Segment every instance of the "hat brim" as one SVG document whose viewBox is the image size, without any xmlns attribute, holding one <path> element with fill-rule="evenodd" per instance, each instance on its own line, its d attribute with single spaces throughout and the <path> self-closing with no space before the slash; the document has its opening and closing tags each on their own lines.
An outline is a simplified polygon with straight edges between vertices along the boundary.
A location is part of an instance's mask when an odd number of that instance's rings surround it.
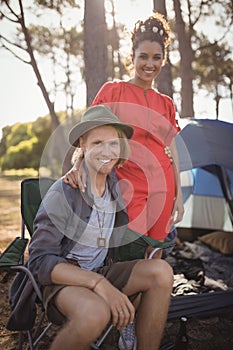
<svg viewBox="0 0 233 350">
<path fill-rule="evenodd" d="M 70 144 L 76 147 L 80 146 L 79 145 L 79 138 L 87 132 L 97 127 L 103 126 L 106 125 L 112 126 L 116 126 L 122 130 L 125 134 L 128 139 L 129 139 L 133 136 L 134 130 L 132 127 L 126 124 L 123 124 L 119 122 L 111 122 L 108 120 L 101 120 L 101 118 L 98 119 L 100 120 L 81 122 L 81 123 L 74 126 L 71 130 L 69 134 L 69 140 Z"/>
</svg>

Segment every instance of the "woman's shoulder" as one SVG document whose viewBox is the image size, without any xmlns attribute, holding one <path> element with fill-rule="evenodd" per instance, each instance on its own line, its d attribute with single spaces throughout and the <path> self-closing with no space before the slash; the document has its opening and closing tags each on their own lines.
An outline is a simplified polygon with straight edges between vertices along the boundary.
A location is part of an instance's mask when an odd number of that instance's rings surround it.
<svg viewBox="0 0 233 350">
<path fill-rule="evenodd" d="M 113 81 L 108 81 L 103 84 L 102 89 L 117 89 L 124 85 L 125 83 L 124 81 L 120 80 L 111 80 Z"/>
<path fill-rule="evenodd" d="M 172 98 L 169 96 L 163 93 L 162 93 L 155 89 L 153 89 L 153 90 L 157 97 L 161 99 L 162 100 L 167 101 L 167 102 L 172 104 L 174 103 Z"/>
<path fill-rule="evenodd" d="M 122 91 L 122 87 L 124 83 L 123 81 L 119 81 L 115 80 L 113 81 L 109 81 L 104 83 L 97 94 L 93 101 L 92 105 L 104 103 L 113 102 L 118 102 Z"/>
<path fill-rule="evenodd" d="M 171 110 L 175 110 L 175 105 L 173 99 L 171 97 L 156 90 L 154 90 L 154 94 L 156 95 L 157 102 L 164 106 L 166 106 Z"/>
</svg>

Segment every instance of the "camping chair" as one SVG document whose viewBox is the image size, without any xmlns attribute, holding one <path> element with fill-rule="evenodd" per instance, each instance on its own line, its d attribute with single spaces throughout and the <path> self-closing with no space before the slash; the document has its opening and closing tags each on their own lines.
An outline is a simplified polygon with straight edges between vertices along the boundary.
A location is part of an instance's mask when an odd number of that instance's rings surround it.
<svg viewBox="0 0 233 350">
<path fill-rule="evenodd" d="M 23 271 L 31 281 L 31 282 L 36 293 L 39 305 L 41 309 L 41 314 L 36 327 L 33 331 L 29 330 L 27 331 L 29 346 L 30 350 L 34 350 L 39 341 L 51 326 L 50 322 L 40 333 L 41 326 L 45 317 L 45 313 L 43 309 L 41 293 L 33 276 L 24 264 L 25 252 L 29 239 L 25 237 L 26 233 L 26 228 L 31 238 L 33 231 L 33 221 L 43 197 L 49 188 L 54 182 L 55 180 L 48 178 L 30 178 L 22 181 L 21 184 L 21 236 L 15 238 L 5 250 L 0 257 L 0 270 L 7 272 L 2 282 L 6 281 L 10 274 L 17 271 Z M 22 349 L 23 343 L 23 332 L 19 330 L 19 349 Z"/>
<path fill-rule="evenodd" d="M 8 273 L 10 271 L 23 271 L 30 280 L 37 296 L 37 304 L 40 308 L 40 316 L 36 323 L 35 327 L 32 327 L 26 331 L 27 333 L 30 350 L 35 350 L 38 343 L 51 327 L 53 323 L 49 322 L 45 322 L 45 313 L 43 305 L 41 292 L 33 276 L 29 270 L 24 264 L 24 254 L 28 241 L 25 237 L 25 227 L 28 231 L 31 238 L 33 234 L 33 222 L 42 199 L 55 180 L 48 178 L 30 178 L 22 181 L 21 184 L 21 208 L 22 224 L 21 237 L 17 237 L 8 247 L 3 253 L 0 258 L 0 268 Z M 145 250 L 148 245 L 150 245 L 154 248 L 149 258 L 152 258 L 155 253 L 160 249 L 170 247 L 175 244 L 172 242 L 166 242 L 162 243 L 137 233 L 128 229 L 127 235 L 125 235 L 123 245 L 114 251 L 114 258 L 119 261 L 130 260 L 144 257 Z M 99 349 L 101 345 L 114 326 L 109 325 L 103 333 L 92 346 L 93 349 Z M 19 349 L 22 349 L 23 343 L 23 334 L 25 328 L 22 327 L 22 330 L 19 330 Z M 127 347 L 125 343 L 125 349 L 127 350 Z"/>
<path fill-rule="evenodd" d="M 28 231 L 31 238 L 33 231 L 33 221 L 41 201 L 44 195 L 55 180 L 48 178 L 29 178 L 31 179 L 26 179 L 21 182 L 21 236 L 15 238 L 0 256 L 0 270 L 6 272 L 6 275 L 1 282 L 5 282 L 10 274 L 14 271 L 11 270 L 20 270 L 24 262 L 24 255 L 27 244 L 29 239 L 25 237 L 25 227 Z"/>
</svg>

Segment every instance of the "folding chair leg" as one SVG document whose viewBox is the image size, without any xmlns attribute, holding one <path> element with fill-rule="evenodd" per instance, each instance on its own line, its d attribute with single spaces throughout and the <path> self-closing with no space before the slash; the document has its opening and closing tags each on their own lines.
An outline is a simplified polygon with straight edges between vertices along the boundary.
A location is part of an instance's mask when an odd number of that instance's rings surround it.
<svg viewBox="0 0 233 350">
<path fill-rule="evenodd" d="M 163 249 L 159 247 L 155 247 L 157 248 L 154 248 L 152 252 L 150 254 L 148 258 L 148 259 L 152 259 L 154 255 L 157 251 L 162 250 Z"/>
<path fill-rule="evenodd" d="M 23 349 L 24 334 L 21 330 L 19 333 L 19 337 L 18 348 L 16 349 L 21 350 Z"/>
<path fill-rule="evenodd" d="M 32 350 L 34 350 L 35 349 L 33 345 L 32 335 L 30 331 L 27 331 L 29 345 L 29 349 Z"/>
<path fill-rule="evenodd" d="M 33 349 L 35 349 L 38 343 L 47 332 L 50 328 L 52 325 L 51 321 L 43 330 L 41 333 L 36 339 L 33 343 Z"/>
<path fill-rule="evenodd" d="M 96 342 L 97 343 L 93 343 L 91 346 L 91 348 L 95 349 L 99 349 L 101 345 L 105 339 L 112 329 L 113 327 L 113 325 L 110 325 L 104 333 L 100 336 Z"/>
</svg>

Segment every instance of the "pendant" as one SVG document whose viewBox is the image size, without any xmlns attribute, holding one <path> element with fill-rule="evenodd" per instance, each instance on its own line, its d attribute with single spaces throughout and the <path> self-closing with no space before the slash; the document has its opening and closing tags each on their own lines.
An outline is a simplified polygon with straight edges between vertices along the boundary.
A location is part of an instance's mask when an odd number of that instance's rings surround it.
<svg viewBox="0 0 233 350">
<path fill-rule="evenodd" d="M 99 237 L 98 236 L 97 241 L 98 248 L 105 248 L 106 246 L 106 239 L 101 237 Z"/>
</svg>

